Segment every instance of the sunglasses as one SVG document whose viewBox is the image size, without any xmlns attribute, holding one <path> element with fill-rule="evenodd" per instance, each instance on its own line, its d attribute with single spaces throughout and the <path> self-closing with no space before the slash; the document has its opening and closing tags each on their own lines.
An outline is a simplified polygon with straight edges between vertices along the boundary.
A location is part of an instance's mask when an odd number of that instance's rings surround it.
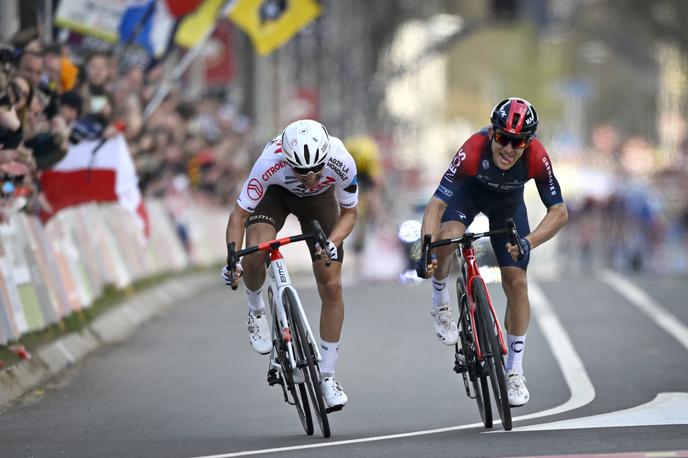
<svg viewBox="0 0 688 458">
<path fill-rule="evenodd" d="M 324 161 L 323 163 L 320 164 L 311 168 L 292 167 L 295 173 L 299 174 L 304 176 L 309 174 L 310 173 L 316 174 L 320 173 L 323 169 L 325 165 Z"/>
<path fill-rule="evenodd" d="M 514 149 L 524 148 L 529 144 L 530 137 L 512 136 L 506 134 L 502 132 L 494 132 L 493 138 L 496 142 L 502 146 L 506 146 L 510 143 Z"/>
</svg>

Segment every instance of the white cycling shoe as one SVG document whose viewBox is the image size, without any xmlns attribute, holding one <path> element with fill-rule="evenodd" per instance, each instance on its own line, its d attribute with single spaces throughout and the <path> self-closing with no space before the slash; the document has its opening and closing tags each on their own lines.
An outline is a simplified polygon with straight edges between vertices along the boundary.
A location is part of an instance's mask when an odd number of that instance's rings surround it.
<svg viewBox="0 0 688 458">
<path fill-rule="evenodd" d="M 328 408 L 343 407 L 348 401 L 348 397 L 338 382 L 332 377 L 324 377 L 320 383 L 320 388 L 324 401 Z"/>
<path fill-rule="evenodd" d="M 526 379 L 523 375 L 516 372 L 510 372 L 507 376 L 507 380 L 506 380 L 508 400 L 511 407 L 519 407 L 525 405 L 529 400 L 529 392 L 525 384 Z"/>
<path fill-rule="evenodd" d="M 248 323 L 247 321 L 250 344 L 255 351 L 260 354 L 267 354 L 271 352 L 272 344 L 270 329 L 266 312 L 255 312 L 250 310 L 248 316 Z"/>
<path fill-rule="evenodd" d="M 437 306 L 433 306 L 431 313 L 436 334 L 436 335 L 441 342 L 449 346 L 454 345 L 458 342 L 459 337 L 459 333 L 456 321 L 453 318 L 449 304 L 444 304 Z"/>
</svg>

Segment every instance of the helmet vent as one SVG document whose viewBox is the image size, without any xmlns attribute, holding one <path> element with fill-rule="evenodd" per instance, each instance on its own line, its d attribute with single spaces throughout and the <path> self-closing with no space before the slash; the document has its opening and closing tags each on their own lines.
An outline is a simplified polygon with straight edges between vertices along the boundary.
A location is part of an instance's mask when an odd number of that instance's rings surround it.
<svg viewBox="0 0 688 458">
<path fill-rule="evenodd" d="M 515 129 L 518 127 L 521 115 L 517 113 L 515 114 L 514 114 L 511 128 L 514 129 Z"/>
<path fill-rule="evenodd" d="M 310 154 L 309 150 L 308 145 L 304 145 L 304 157 L 305 161 L 307 164 L 310 163 Z"/>
<path fill-rule="evenodd" d="M 316 149 L 315 153 L 315 157 L 313 163 L 314 164 L 318 164 L 319 156 L 319 149 Z"/>
</svg>

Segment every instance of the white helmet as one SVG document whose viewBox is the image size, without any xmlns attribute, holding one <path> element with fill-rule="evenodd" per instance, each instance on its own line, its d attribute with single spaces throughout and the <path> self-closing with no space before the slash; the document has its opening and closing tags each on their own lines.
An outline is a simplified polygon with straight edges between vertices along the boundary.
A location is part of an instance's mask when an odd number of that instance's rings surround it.
<svg viewBox="0 0 688 458">
<path fill-rule="evenodd" d="M 286 127 L 282 134 L 282 148 L 286 160 L 291 166 L 302 169 L 309 169 L 324 163 L 328 155 L 329 149 L 329 136 L 326 129 L 323 125 L 316 121 L 305 119 L 293 122 Z"/>
</svg>

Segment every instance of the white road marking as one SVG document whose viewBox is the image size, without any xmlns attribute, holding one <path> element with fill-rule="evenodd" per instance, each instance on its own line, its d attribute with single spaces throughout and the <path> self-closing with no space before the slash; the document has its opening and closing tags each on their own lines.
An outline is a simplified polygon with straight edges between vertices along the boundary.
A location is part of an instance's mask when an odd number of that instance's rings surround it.
<svg viewBox="0 0 688 458">
<path fill-rule="evenodd" d="M 569 400 L 562 404 L 553 408 L 513 418 L 512 421 L 517 421 L 543 417 L 561 413 L 581 407 L 591 402 L 595 396 L 595 391 L 579 356 L 576 352 L 567 333 L 556 316 L 549 302 L 538 286 L 530 280 L 529 289 L 532 309 L 536 319 L 561 369 L 562 373 L 571 393 Z M 215 455 L 199 456 L 194 458 L 226 458 L 320 448 L 396 439 L 449 432 L 474 428 L 483 427 L 483 423 L 475 423 L 465 425 L 395 434 L 338 441 L 316 443 L 283 447 L 242 451 Z M 494 424 L 500 423 L 499 419 L 495 419 Z"/>
<path fill-rule="evenodd" d="M 567 333 L 555 313 L 549 301 L 540 288 L 533 281 L 529 281 L 529 293 L 531 308 L 555 358 L 556 359 L 571 393 L 569 400 L 563 404 L 547 410 L 517 417 L 518 420 L 522 420 L 547 416 L 573 410 L 589 404 L 595 397 L 595 390 L 581 359 L 577 353 Z"/>
<path fill-rule="evenodd" d="M 643 312 L 661 328 L 677 340 L 684 348 L 688 349 L 688 328 L 681 321 L 668 311 L 655 302 L 649 295 L 626 278 L 616 273 L 606 269 L 602 274 L 600 278 L 622 295 L 633 305 Z"/>
<path fill-rule="evenodd" d="M 514 431 L 531 431 L 617 427 L 650 426 L 688 424 L 688 393 L 659 393 L 653 401 L 639 406 L 619 411 L 587 417 L 529 426 L 514 428 Z"/>
</svg>

